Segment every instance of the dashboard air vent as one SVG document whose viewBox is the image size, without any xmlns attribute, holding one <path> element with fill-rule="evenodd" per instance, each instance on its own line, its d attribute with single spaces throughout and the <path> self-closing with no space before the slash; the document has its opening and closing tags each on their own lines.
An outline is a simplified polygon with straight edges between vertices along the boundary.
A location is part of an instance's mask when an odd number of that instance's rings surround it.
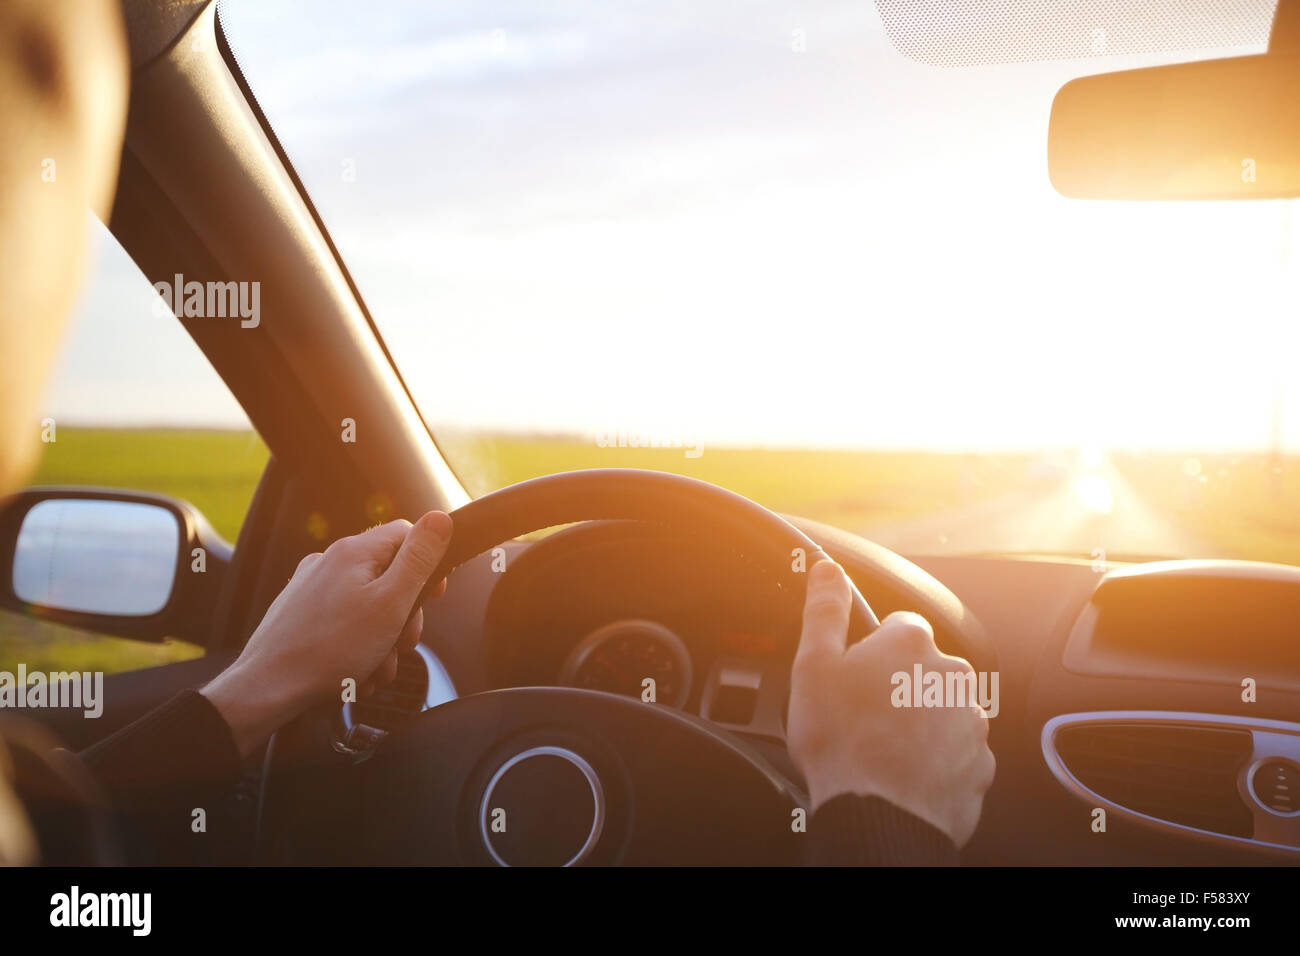
<svg viewBox="0 0 1300 956">
<path fill-rule="evenodd" d="M 410 651 L 399 656 L 396 678 L 390 685 L 371 696 L 354 703 L 345 705 L 345 723 L 349 726 L 363 724 L 375 729 L 390 732 L 395 731 L 426 708 L 430 679 L 429 666 L 418 652 Z"/>
<path fill-rule="evenodd" d="M 1056 748 L 1063 765 L 1083 786 L 1113 803 L 1151 817 L 1189 827 L 1239 837 L 1252 837 L 1252 814 L 1239 795 L 1236 778 L 1252 754 L 1252 735 L 1249 731 L 1221 728 L 1134 723 L 1090 723 L 1061 727 L 1056 734 Z"/>
</svg>

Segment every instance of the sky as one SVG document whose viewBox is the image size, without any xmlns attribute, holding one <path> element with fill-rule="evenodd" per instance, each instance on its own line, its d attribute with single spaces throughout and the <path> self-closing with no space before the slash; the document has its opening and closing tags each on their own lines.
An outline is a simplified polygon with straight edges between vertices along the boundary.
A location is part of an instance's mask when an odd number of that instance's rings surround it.
<svg viewBox="0 0 1300 956">
<path fill-rule="evenodd" d="M 305 183 L 427 419 L 464 428 L 644 435 L 667 441 L 950 450 L 1058 447 L 1267 449 L 1279 424 L 1284 446 L 1300 452 L 1295 203 L 1082 203 L 1057 196 L 1046 176 L 1046 126 L 1054 92 L 1078 74 L 1257 51 L 1253 48 L 957 68 L 918 63 L 892 47 L 873 4 L 864 2 L 707 4 L 676 2 L 317 3 L 307 21 L 289 3 L 223 1 L 222 17 L 245 74 Z M 240 424 L 243 415 L 179 326 L 149 309 L 150 287 L 99 226 L 94 272 L 50 400 L 62 418 L 113 423 Z"/>
</svg>

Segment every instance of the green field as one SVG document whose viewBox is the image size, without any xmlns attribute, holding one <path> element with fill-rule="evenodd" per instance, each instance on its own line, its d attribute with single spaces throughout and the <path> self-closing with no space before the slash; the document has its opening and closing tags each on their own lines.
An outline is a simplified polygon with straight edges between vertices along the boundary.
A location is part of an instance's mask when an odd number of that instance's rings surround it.
<svg viewBox="0 0 1300 956">
<path fill-rule="evenodd" d="M 193 503 L 221 535 L 233 544 L 269 455 L 258 435 L 250 431 L 79 428 L 59 426 L 56 442 L 43 446 L 44 454 L 30 485 L 76 484 L 131 489 L 173 496 Z"/>
<path fill-rule="evenodd" d="M 1300 463 L 1296 458 L 1258 454 L 1191 455 L 1160 453 L 1112 456 L 1116 467 L 1145 501 L 1206 543 L 1211 555 L 1300 565 Z"/>
<path fill-rule="evenodd" d="M 568 437 L 472 436 L 440 436 L 440 446 L 470 493 L 476 495 L 533 477 L 582 468 L 644 468 L 675 472 L 714 483 L 750 498 L 771 509 L 858 530 L 876 524 L 968 505 L 990 496 L 1015 490 L 1025 482 L 1031 455 L 975 455 L 764 448 L 705 448 L 699 457 L 689 459 L 681 448 L 604 448 Z"/>
</svg>

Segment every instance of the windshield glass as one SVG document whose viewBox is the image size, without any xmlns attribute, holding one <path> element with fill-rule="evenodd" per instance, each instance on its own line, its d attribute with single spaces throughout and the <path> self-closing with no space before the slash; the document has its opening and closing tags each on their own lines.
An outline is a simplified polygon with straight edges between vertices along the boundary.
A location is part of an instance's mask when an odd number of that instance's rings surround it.
<svg viewBox="0 0 1300 956">
<path fill-rule="evenodd" d="M 1300 391 L 1295 382 L 1297 272 L 1290 201 L 1171 203 L 1074 201 L 1055 194 L 1046 171 L 1047 120 L 1055 91 L 1075 75 L 1262 51 L 1257 47 L 962 67 L 923 64 L 896 49 L 870 2 L 703 4 L 648 2 L 317 4 L 306 21 L 291 5 L 247 1 L 220 8 L 234 54 L 320 212 L 441 448 L 472 494 L 569 467 L 647 467 L 691 474 L 729 487 L 773 508 L 831 522 L 907 553 L 1032 552 L 1099 557 L 1224 556 L 1300 562 Z"/>
</svg>

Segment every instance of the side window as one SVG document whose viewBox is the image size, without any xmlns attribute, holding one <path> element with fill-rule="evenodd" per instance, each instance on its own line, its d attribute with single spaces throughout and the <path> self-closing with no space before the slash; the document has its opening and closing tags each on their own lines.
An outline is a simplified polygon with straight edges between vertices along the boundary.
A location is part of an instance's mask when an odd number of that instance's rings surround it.
<svg viewBox="0 0 1300 956">
<path fill-rule="evenodd" d="M 159 295 L 104 226 L 95 221 L 91 260 L 78 307 L 69 325 L 60 361 L 46 396 L 42 421 L 32 424 L 40 433 L 42 456 L 29 485 L 82 485 L 150 492 L 185 499 L 197 508 L 227 542 L 235 542 L 269 453 L 229 391 L 175 317 L 157 305 Z M 29 672 L 82 671 L 123 672 L 200 656 L 203 648 L 173 639 L 161 644 L 128 640 L 62 626 L 22 614 L 0 611 L 0 671 L 16 673 L 19 663 Z"/>
</svg>

